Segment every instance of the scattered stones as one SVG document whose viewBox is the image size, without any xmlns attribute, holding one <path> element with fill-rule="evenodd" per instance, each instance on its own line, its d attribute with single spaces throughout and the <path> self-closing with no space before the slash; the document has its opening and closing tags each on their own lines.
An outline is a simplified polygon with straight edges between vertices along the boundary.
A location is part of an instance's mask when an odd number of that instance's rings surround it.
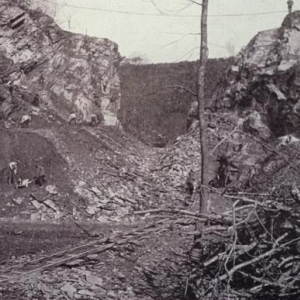
<svg viewBox="0 0 300 300">
<path fill-rule="evenodd" d="M 95 295 L 96 294 L 88 290 L 79 290 L 77 293 L 80 295 L 89 296 L 94 297 Z"/>
<path fill-rule="evenodd" d="M 13 201 L 15 203 L 18 205 L 22 204 L 24 200 L 24 198 L 22 197 L 16 197 L 18 198 L 14 198 Z"/>
<path fill-rule="evenodd" d="M 68 296 L 69 298 L 73 299 L 75 292 L 76 294 L 77 289 L 72 285 L 68 283 L 64 285 L 61 289 L 61 291 L 65 292 Z"/>
<path fill-rule="evenodd" d="M 86 211 L 88 214 L 93 216 L 94 215 L 95 215 L 98 210 L 97 206 L 89 206 Z"/>
<path fill-rule="evenodd" d="M 46 192 L 42 189 L 39 189 L 39 190 L 32 192 L 30 195 L 31 198 L 38 201 L 38 202 L 42 202 L 46 200 L 47 198 L 47 193 L 44 193 Z"/>
<path fill-rule="evenodd" d="M 96 276 L 90 275 L 86 275 L 86 281 L 90 283 L 91 284 L 98 286 L 102 286 L 103 284 L 103 280 L 100 278 Z"/>
<path fill-rule="evenodd" d="M 48 206 L 50 208 L 56 212 L 59 212 L 59 210 L 53 202 L 54 201 L 52 201 L 48 199 L 45 201 L 44 200 L 44 204 Z"/>
<path fill-rule="evenodd" d="M 37 201 L 38 200 L 35 200 L 31 201 L 31 203 L 35 208 L 39 210 L 39 209 L 43 207 L 44 206 Z"/>
<path fill-rule="evenodd" d="M 111 221 L 109 219 L 103 216 L 99 216 L 97 219 L 98 222 L 103 223 L 108 223 Z"/>
<path fill-rule="evenodd" d="M 56 195 L 58 194 L 57 187 L 54 185 L 47 185 L 45 189 L 48 193 L 52 195 Z"/>
<path fill-rule="evenodd" d="M 73 260 L 64 264 L 67 266 L 70 267 L 80 266 L 84 261 L 83 259 L 75 259 L 77 260 Z"/>
</svg>

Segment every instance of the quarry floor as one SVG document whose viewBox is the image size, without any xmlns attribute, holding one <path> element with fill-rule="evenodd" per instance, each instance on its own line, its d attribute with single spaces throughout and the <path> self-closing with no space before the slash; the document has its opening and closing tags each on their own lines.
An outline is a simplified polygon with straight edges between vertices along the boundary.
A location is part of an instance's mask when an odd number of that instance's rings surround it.
<svg viewBox="0 0 300 300">
<path fill-rule="evenodd" d="M 46 222 L 42 221 L 36 222 L 4 218 L 0 218 L 0 265 L 12 263 L 18 257 L 26 255 L 32 255 L 34 256 L 56 251 L 86 242 L 87 242 L 97 236 L 98 237 L 108 235 L 115 230 L 125 230 L 129 227 L 127 225 L 105 224 L 101 224 L 93 222 L 86 222 L 82 223 L 74 222 Z"/>
<path fill-rule="evenodd" d="M 66 223 L 18 221 L 7 219 L 0 219 L 0 225 L 0 300 L 60 299 L 152 299 L 160 296 L 163 291 L 170 294 L 166 299 L 180 299 L 170 293 L 171 284 L 168 280 L 173 282 L 179 278 L 160 278 L 164 268 L 180 265 L 175 261 L 180 260 L 190 250 L 192 243 L 192 237 L 191 233 L 194 229 L 194 225 L 188 224 L 182 227 L 168 226 L 161 230 L 150 227 L 133 239 L 132 243 L 125 244 L 119 243 L 119 245 L 95 255 L 88 260 L 77 260 L 27 276 L 21 268 L 19 273 L 11 273 L 10 269 L 17 265 L 26 264 L 41 258 L 50 257 L 52 254 L 95 242 L 98 240 L 116 233 L 122 234 L 138 227 L 138 225 L 130 226 L 123 225 L 99 224 L 88 222 L 78 224 Z M 10 280 L 6 282 L 1 281 L 6 276 L 14 276 L 18 274 L 19 278 Z M 59 257 L 59 259 L 64 259 L 66 255 Z M 45 264 L 51 260 L 49 259 L 42 263 Z M 187 275 L 183 273 L 184 281 Z"/>
<path fill-rule="evenodd" d="M 11 149 L 18 151 L 17 156 L 23 163 L 22 168 L 29 173 L 23 176 L 34 176 L 29 172 L 33 169 L 36 157 L 44 156 L 48 159 L 42 162 L 51 164 L 54 177 L 48 181 L 57 187 L 59 194 L 50 195 L 33 185 L 28 188 L 15 191 L 13 187 L 5 185 L 5 190 L 0 188 L 1 193 L 0 208 L 0 300 L 6 300 L 113 299 L 125 300 L 150 299 L 182 299 L 189 270 L 181 266 L 192 246 L 196 219 L 175 215 L 141 216 L 129 225 L 124 222 L 99 223 L 91 220 L 94 216 L 87 216 L 85 205 L 81 205 L 80 199 L 76 202 L 66 180 L 81 174 L 80 170 L 89 170 L 96 164 L 105 165 L 110 174 L 109 181 L 118 180 L 116 185 L 138 185 L 146 188 L 140 193 L 136 192 L 135 198 L 153 201 L 153 208 L 161 208 L 166 203 L 170 209 L 179 207 L 183 201 L 177 197 L 174 187 L 183 180 L 181 173 L 186 163 L 185 156 L 181 159 L 173 158 L 175 153 L 180 157 L 185 153 L 185 141 L 181 142 L 184 147 L 177 150 L 177 146 L 170 150 L 166 159 L 161 166 L 157 154 L 164 155 L 164 149 L 156 149 L 144 146 L 117 132 L 113 133 L 101 128 L 94 132 L 87 128 L 71 129 L 67 126 L 55 127 L 55 138 L 60 137 L 60 144 L 48 131 L 24 130 L 15 129 L 1 134 L 11 142 L 11 148 L 3 149 L 3 155 L 9 156 Z M 94 249 L 88 246 L 103 239 L 108 239 L 98 245 L 107 250 L 77 259 L 48 268 L 39 270 L 48 264 L 56 264 L 56 260 L 66 260 L 75 247 L 84 247 L 79 253 Z M 59 152 L 64 159 L 74 159 L 76 168 L 72 174 L 66 173 L 59 164 L 61 160 L 55 149 Z M 60 209 L 59 219 L 55 220 L 56 216 L 55 209 L 43 206 L 44 214 L 40 215 L 39 203 L 44 203 L 45 197 L 51 197 L 51 201 Z M 160 180 L 159 172 L 154 177 L 149 169 L 170 167 L 171 171 L 161 179 L 171 179 L 174 184 Z M 33 146 L 41 142 L 40 134 L 48 133 L 44 150 Z M 215 200 L 215 208 L 222 212 L 228 204 Z M 19 144 L 29 137 L 33 140 L 25 151 Z M 47 142 L 58 142 L 46 156 L 43 152 L 47 150 Z M 197 202 L 193 208 L 184 206 L 179 209 L 198 211 Z M 74 202 L 79 213 L 78 220 L 72 210 Z M 51 217 L 51 220 L 40 221 L 41 216 Z M 146 210 L 150 208 L 141 206 L 133 210 Z M 43 262 L 38 265 L 30 265 L 39 259 Z M 126 208 L 131 206 L 131 202 L 125 202 Z M 129 196 L 122 195 L 129 200 L 135 200 Z M 116 240 L 112 238 L 115 234 L 120 235 Z M 96 156 L 101 158 L 100 162 L 94 160 Z M 191 153 L 197 152 L 194 148 L 190 148 Z M 51 258 L 61 252 L 65 254 Z M 131 239 L 127 242 L 128 231 Z M 27 275 L 27 270 L 35 272 Z M 125 166 L 125 172 L 119 171 Z M 100 180 L 106 177 L 100 175 Z M 18 138 L 14 140 L 16 133 Z"/>
</svg>

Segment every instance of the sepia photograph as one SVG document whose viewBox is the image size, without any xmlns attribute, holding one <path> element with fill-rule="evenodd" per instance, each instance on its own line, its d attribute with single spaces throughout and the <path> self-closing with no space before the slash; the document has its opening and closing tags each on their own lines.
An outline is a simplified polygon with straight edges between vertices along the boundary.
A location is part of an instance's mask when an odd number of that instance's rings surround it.
<svg viewBox="0 0 300 300">
<path fill-rule="evenodd" d="M 300 300 L 300 0 L 0 0 L 0 300 Z"/>
</svg>

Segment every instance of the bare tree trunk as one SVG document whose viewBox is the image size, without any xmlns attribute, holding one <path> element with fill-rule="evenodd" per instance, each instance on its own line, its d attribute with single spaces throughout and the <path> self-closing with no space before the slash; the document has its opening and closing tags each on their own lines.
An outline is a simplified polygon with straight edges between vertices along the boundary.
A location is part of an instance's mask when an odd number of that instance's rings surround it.
<svg viewBox="0 0 300 300">
<path fill-rule="evenodd" d="M 202 3 L 201 28 L 201 45 L 200 58 L 198 70 L 197 94 L 198 102 L 199 113 L 200 131 L 200 149 L 201 157 L 200 192 L 200 208 L 199 206 L 200 213 L 208 213 L 208 192 L 207 188 L 208 184 L 209 157 L 207 146 L 206 132 L 205 109 L 205 96 L 204 85 L 206 65 L 208 58 L 207 33 L 207 22 L 208 0 L 203 0 Z"/>
</svg>

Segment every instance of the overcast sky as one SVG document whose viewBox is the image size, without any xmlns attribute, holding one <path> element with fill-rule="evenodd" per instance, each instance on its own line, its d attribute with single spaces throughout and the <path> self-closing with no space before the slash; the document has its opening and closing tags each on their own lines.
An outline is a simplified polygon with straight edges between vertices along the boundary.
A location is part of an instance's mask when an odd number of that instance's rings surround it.
<svg viewBox="0 0 300 300">
<path fill-rule="evenodd" d="M 173 62 L 198 59 L 199 53 L 199 35 L 201 7 L 186 0 L 57 0 L 58 4 L 57 9 L 56 19 L 62 28 L 71 31 L 110 39 L 118 43 L 121 55 L 129 57 L 136 56 L 144 56 L 151 62 Z M 209 57 L 226 57 L 234 51 L 238 52 L 259 31 L 279 27 L 287 11 L 287 0 L 209 0 L 208 30 L 209 38 Z M 300 9 L 300 0 L 295 0 L 294 10 Z"/>
</svg>

